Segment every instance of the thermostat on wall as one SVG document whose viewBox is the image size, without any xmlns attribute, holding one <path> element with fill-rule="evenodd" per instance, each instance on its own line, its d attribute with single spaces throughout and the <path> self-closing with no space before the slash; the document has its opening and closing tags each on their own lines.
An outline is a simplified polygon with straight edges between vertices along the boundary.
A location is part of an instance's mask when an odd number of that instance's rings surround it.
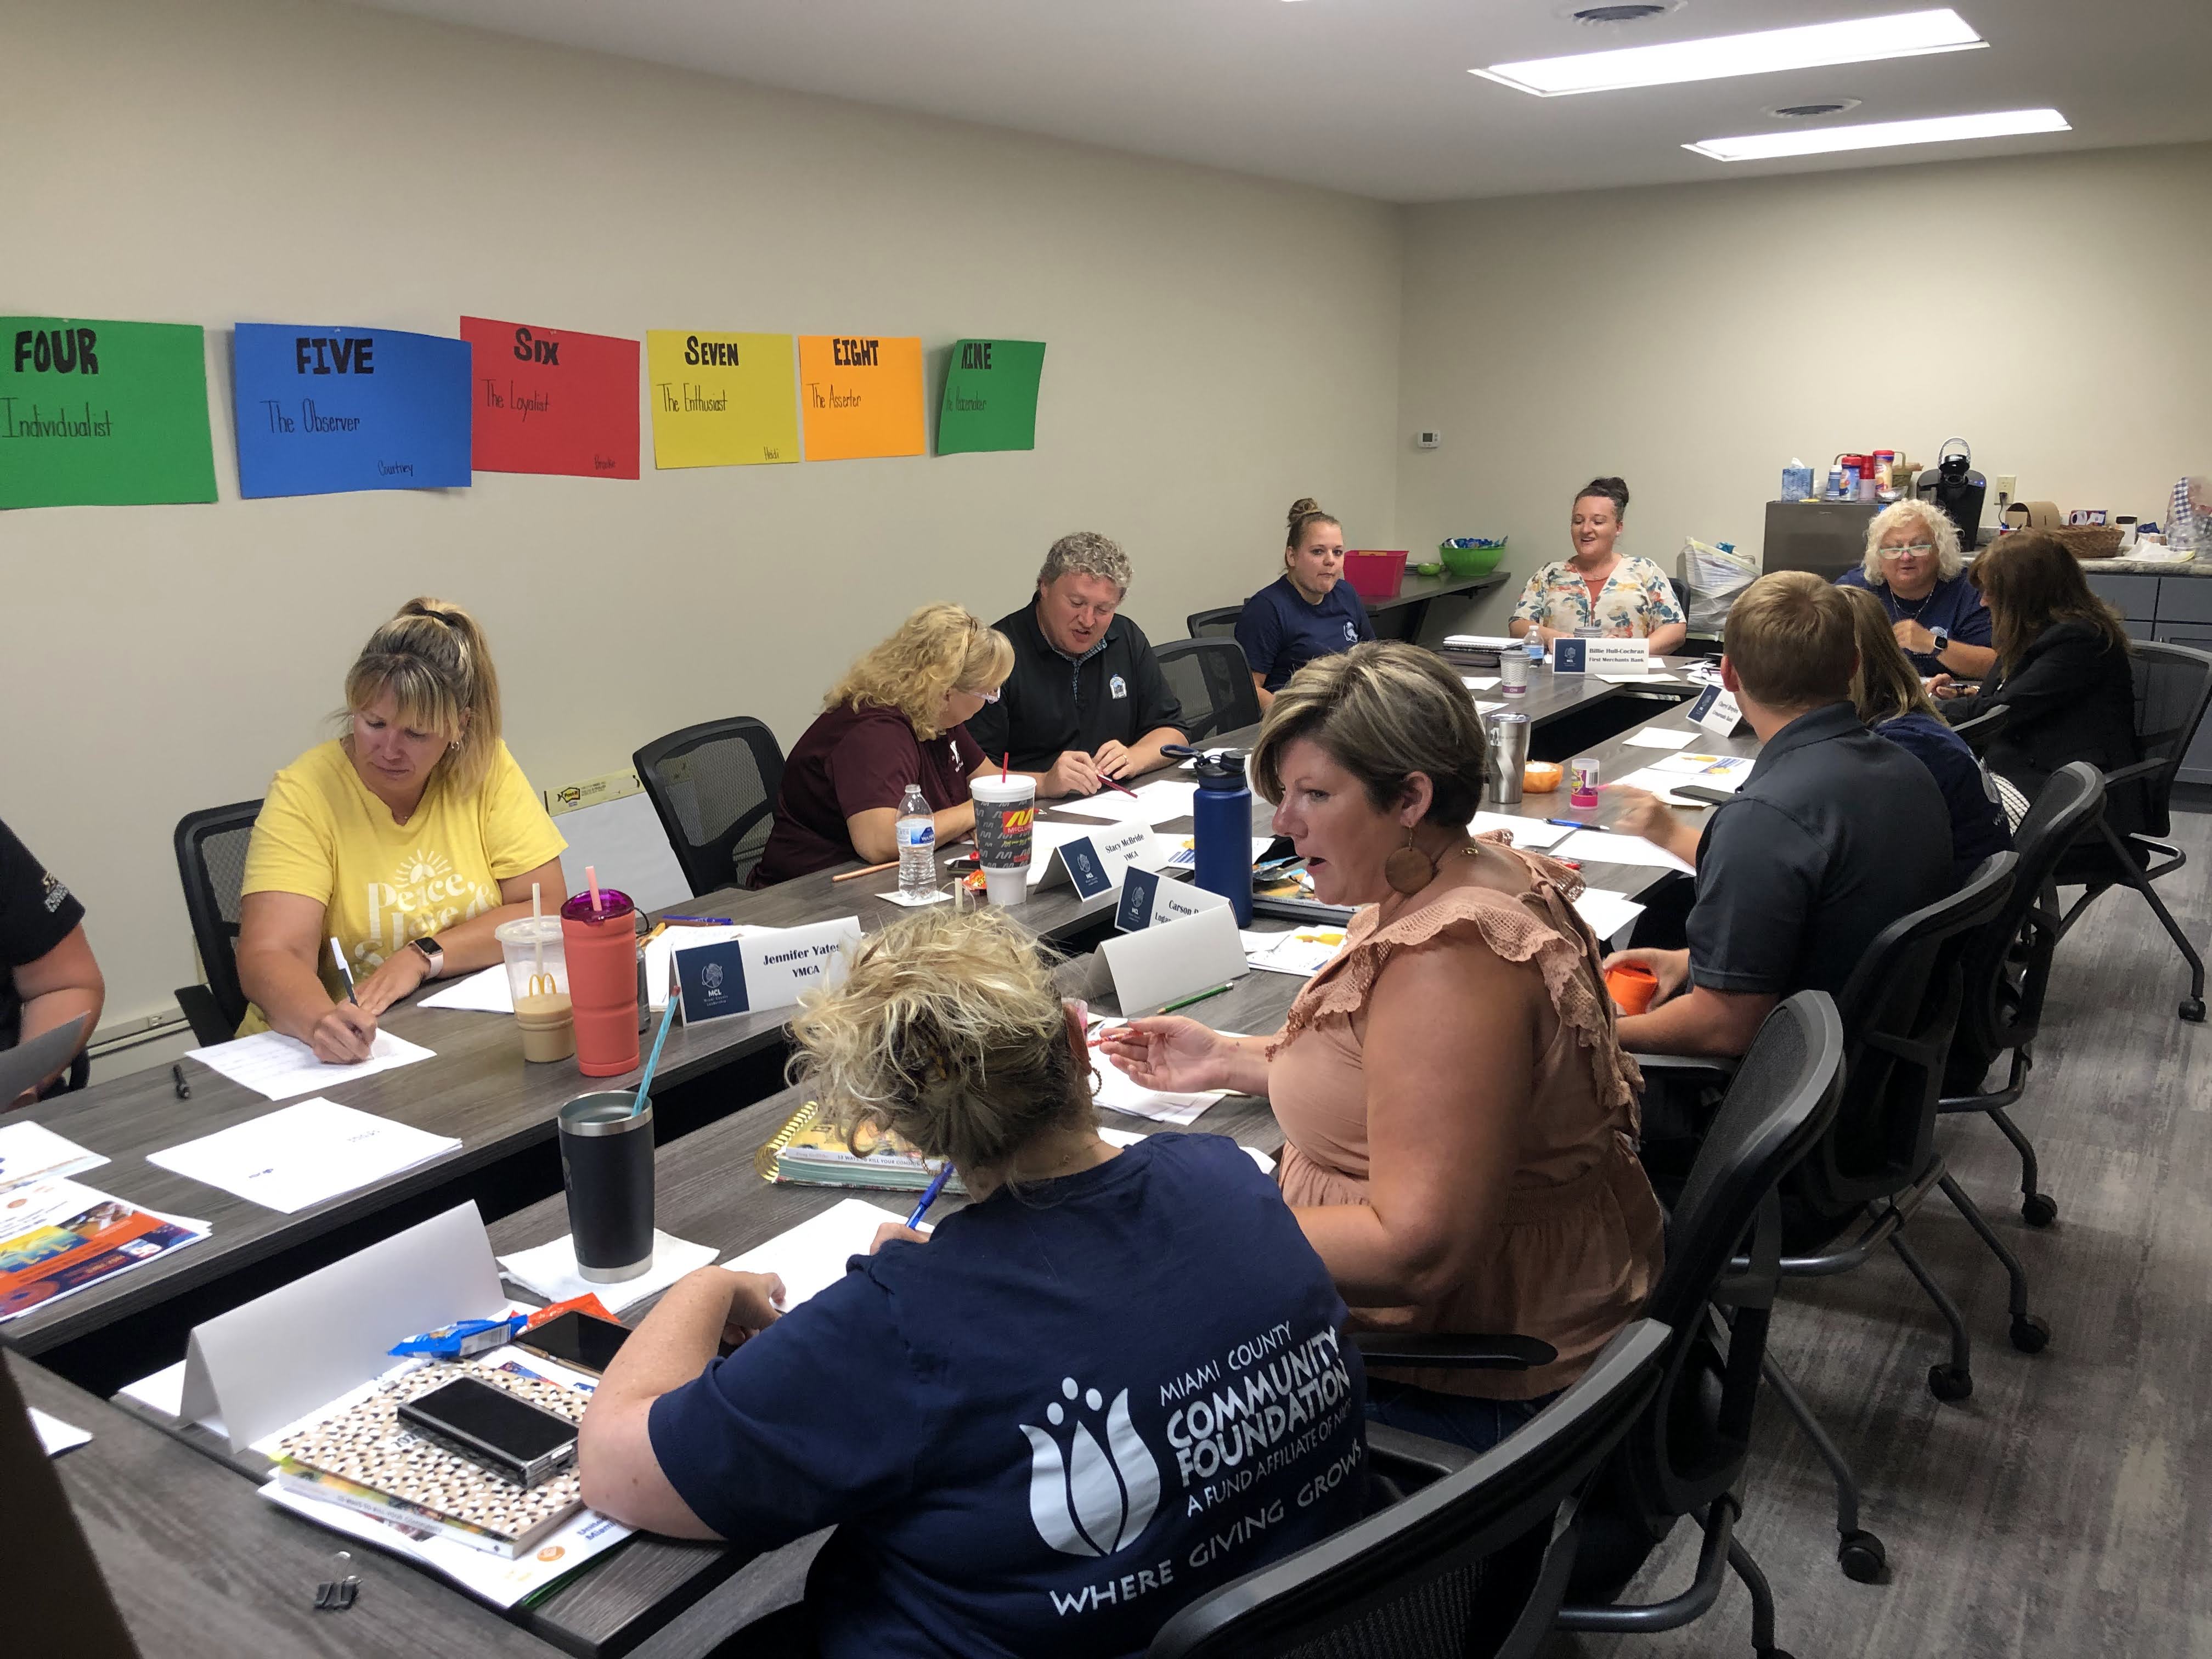
<svg viewBox="0 0 2212 1659">
<path fill-rule="evenodd" d="M 1415 433 L 1413 441 L 1416 447 L 1424 450 L 1433 450 L 1440 447 L 1441 434 L 1433 430 L 1421 430 Z"/>
</svg>

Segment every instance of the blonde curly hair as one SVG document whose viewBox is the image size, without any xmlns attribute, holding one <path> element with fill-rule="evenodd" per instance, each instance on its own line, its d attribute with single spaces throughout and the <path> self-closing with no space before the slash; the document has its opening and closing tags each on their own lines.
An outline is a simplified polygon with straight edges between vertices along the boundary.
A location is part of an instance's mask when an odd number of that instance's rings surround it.
<svg viewBox="0 0 2212 1659">
<path fill-rule="evenodd" d="M 1862 568 L 1864 579 L 1872 586 L 1887 585 L 1879 550 L 1884 537 L 1909 521 L 1920 521 L 1936 549 L 1938 580 L 1948 580 L 1958 575 L 1965 566 L 1959 530 L 1946 513 L 1935 503 L 1907 496 L 1885 507 L 1868 523 Z"/>
<path fill-rule="evenodd" d="M 797 1047 L 787 1074 L 817 1101 L 826 1119 L 853 1140 L 865 1128 L 891 1133 L 928 1158 L 947 1158 L 962 1171 L 1002 1165 L 1028 1141 L 1047 1130 L 1088 1126 L 1096 1121 L 1086 1063 L 1073 1052 L 1062 1001 L 1035 941 L 997 909 L 955 914 L 928 912 L 893 922 L 863 940 L 844 979 L 836 987 L 807 994 L 791 1027 Z"/>
<path fill-rule="evenodd" d="M 1012 672 L 1014 649 L 1006 636 L 957 605 L 939 601 L 915 610 L 893 634 L 859 659 L 825 697 L 823 708 L 876 706 L 896 709 L 905 716 L 918 738 L 927 741 L 942 733 L 938 722 L 945 696 L 954 690 L 979 694 L 995 690 Z"/>
</svg>

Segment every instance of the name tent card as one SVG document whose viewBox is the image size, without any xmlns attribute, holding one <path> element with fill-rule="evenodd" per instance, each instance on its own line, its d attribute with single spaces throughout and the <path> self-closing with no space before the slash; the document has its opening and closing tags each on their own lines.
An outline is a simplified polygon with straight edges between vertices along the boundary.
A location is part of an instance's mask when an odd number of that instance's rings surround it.
<svg viewBox="0 0 2212 1659">
<path fill-rule="evenodd" d="M 477 471 L 635 479 L 640 477 L 640 432 L 638 411 L 639 342 L 634 340 L 463 316 L 459 331 L 472 350 L 472 461 Z"/>
<path fill-rule="evenodd" d="M 1116 913 L 1116 926 L 1128 933 L 1160 926 L 1205 911 L 1230 906 L 1226 896 L 1194 884 L 1133 867 L 1125 875 L 1121 899 Z"/>
<path fill-rule="evenodd" d="M 809 461 L 918 455 L 926 453 L 926 431 L 922 349 L 920 337 L 838 336 L 799 336 L 799 376 L 806 458 Z"/>
<path fill-rule="evenodd" d="M 1559 637 L 1553 642 L 1553 672 L 1565 674 L 1583 674 L 1588 670 L 1588 650 L 1593 641 L 1579 638 Z"/>
<path fill-rule="evenodd" d="M 64 505 L 209 502 L 216 500 L 205 377 L 204 332 L 200 326 L 12 315 L 0 321 L 0 508 Z"/>
<path fill-rule="evenodd" d="M 1733 696 L 1718 685 L 1708 685 L 1688 709 L 1688 717 L 1695 724 L 1718 735 L 1734 737 L 1748 729 L 1748 724 Z"/>
<path fill-rule="evenodd" d="M 848 959 L 845 952 L 861 940 L 862 930 L 857 915 L 800 927 L 759 932 L 744 938 L 675 951 L 670 959 L 687 1026 L 748 1012 L 764 1012 L 797 1005 L 803 991 L 836 984 L 843 976 Z"/>
<path fill-rule="evenodd" d="M 467 341 L 392 330 L 240 323 L 234 337 L 234 405 L 242 495 L 252 498 L 394 489 L 466 488 L 471 483 L 470 386 L 472 357 Z"/>
<path fill-rule="evenodd" d="M 1121 1012 L 1129 1018 L 1158 1012 L 1168 1005 L 1231 983 L 1251 971 L 1231 908 L 1224 905 L 1103 940 L 1098 951 L 1108 964 Z"/>
<path fill-rule="evenodd" d="M 653 330 L 646 334 L 655 465 L 659 469 L 795 463 L 800 459 L 792 337 L 785 334 L 691 332 Z"/>
<path fill-rule="evenodd" d="M 1045 344 L 1040 341 L 961 339 L 953 347 L 939 410 L 937 447 L 939 455 L 997 451 L 1024 451 L 1035 448 L 1036 418 Z"/>
<path fill-rule="evenodd" d="M 1041 890 L 1064 885 L 1073 887 L 1080 898 L 1089 901 L 1120 885 L 1127 871 L 1139 860 L 1150 860 L 1153 849 L 1150 826 L 1140 823 L 1099 830 L 1073 838 L 1054 848 L 1030 884 Z"/>
<path fill-rule="evenodd" d="M 1585 655 L 1588 672 L 1601 674 L 1646 675 L 1650 670 L 1648 640 L 1638 638 L 1600 638 L 1576 641 L 1586 647 Z"/>
</svg>

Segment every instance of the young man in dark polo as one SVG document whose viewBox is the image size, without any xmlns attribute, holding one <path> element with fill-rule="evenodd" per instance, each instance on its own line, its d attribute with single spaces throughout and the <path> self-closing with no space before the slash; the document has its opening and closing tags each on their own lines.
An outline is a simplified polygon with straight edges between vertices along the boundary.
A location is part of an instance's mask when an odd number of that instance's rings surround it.
<svg viewBox="0 0 2212 1659">
<path fill-rule="evenodd" d="M 1079 532 L 1056 540 L 1045 556 L 1033 601 L 995 624 L 1014 645 L 1015 665 L 995 702 L 967 723 L 994 773 L 1006 756 L 1012 770 L 1033 775 L 1042 799 L 1088 796 L 1102 789 L 1103 779 L 1123 779 L 1160 765 L 1162 745 L 1183 741 L 1181 705 L 1166 682 L 1146 638 L 1133 621 L 1116 613 L 1131 582 L 1131 563 L 1119 545 L 1096 532 Z"/>
<path fill-rule="evenodd" d="M 1623 1048 L 1652 1054 L 1741 1056 L 1778 1000 L 1804 988 L 1838 993 L 1877 934 L 1895 920 L 1954 891 L 1950 823 L 1943 796 L 1925 767 L 1905 750 L 1862 727 L 1849 696 L 1856 659 L 1852 613 L 1844 594 L 1809 572 L 1777 572 L 1759 578 L 1735 602 L 1726 621 L 1721 678 L 1763 744 L 1747 781 L 1727 804 L 1714 808 L 1697 846 L 1696 897 L 1686 922 L 1687 950 L 1633 949 L 1607 960 L 1641 962 L 1660 981 L 1650 1011 L 1618 1022 Z"/>
</svg>

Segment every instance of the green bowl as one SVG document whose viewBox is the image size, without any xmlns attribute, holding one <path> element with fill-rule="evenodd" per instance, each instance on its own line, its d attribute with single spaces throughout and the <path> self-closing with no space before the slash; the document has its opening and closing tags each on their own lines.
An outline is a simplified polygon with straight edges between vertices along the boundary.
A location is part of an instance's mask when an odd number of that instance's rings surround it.
<svg viewBox="0 0 2212 1659">
<path fill-rule="evenodd" d="M 1439 546 L 1439 556 L 1452 575 L 1463 578 L 1489 574 L 1502 560 L 1505 541 L 1502 538 L 1495 546 L 1462 548 L 1446 542 Z"/>
</svg>

